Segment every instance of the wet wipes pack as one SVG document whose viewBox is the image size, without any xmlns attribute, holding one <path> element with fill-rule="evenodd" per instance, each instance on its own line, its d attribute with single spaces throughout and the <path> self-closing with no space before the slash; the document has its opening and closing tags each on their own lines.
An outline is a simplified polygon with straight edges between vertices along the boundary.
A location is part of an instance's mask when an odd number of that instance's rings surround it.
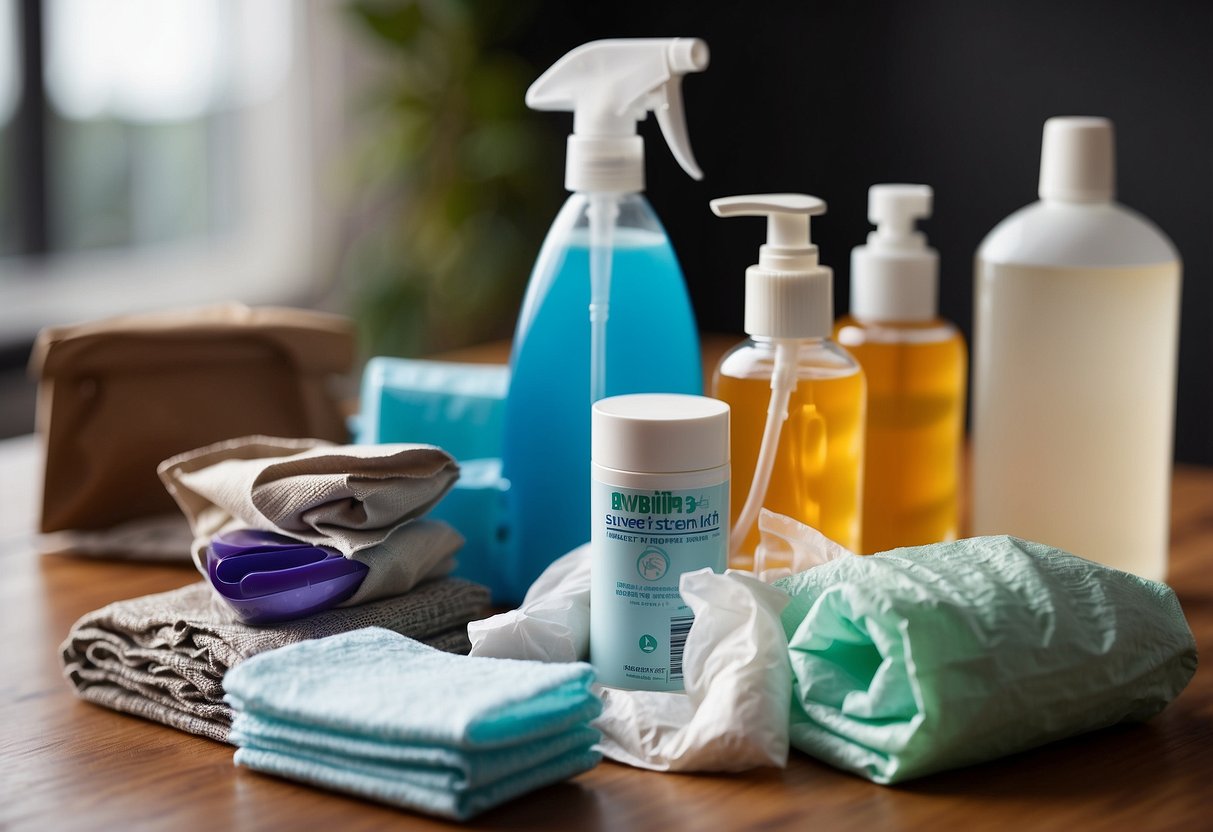
<svg viewBox="0 0 1213 832">
<path fill-rule="evenodd" d="M 729 485 L 728 444 L 729 409 L 720 401 L 696 396 L 665 394 L 634 394 L 600 400 L 592 407 L 591 526 L 590 658 L 601 684 L 632 690 L 679 691 L 685 687 L 684 652 L 695 614 L 680 590 L 681 577 L 702 569 L 723 573 L 727 560 Z"/>
<path fill-rule="evenodd" d="M 684 683 L 683 653 L 695 615 L 680 593 L 679 580 L 684 573 L 705 568 L 723 572 L 726 553 L 726 538 L 721 519 L 728 500 L 728 482 L 695 489 L 644 493 L 636 489 L 616 488 L 596 481 L 592 491 L 593 519 L 603 525 L 593 530 L 597 561 L 591 579 L 596 595 L 610 599 L 595 616 L 596 626 L 613 634 L 624 633 L 628 636 L 593 639 L 593 660 L 602 682 L 632 689 L 681 690 Z"/>
</svg>

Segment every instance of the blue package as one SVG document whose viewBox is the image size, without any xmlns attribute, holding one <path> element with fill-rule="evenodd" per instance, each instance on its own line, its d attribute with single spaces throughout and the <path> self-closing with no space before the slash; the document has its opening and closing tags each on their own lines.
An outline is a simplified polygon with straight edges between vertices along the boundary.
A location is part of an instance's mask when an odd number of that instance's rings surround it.
<svg viewBox="0 0 1213 832">
<path fill-rule="evenodd" d="M 464 536 L 466 541 L 457 558 L 454 575 L 488 586 L 497 601 L 507 596 L 511 584 L 508 565 L 513 559 L 507 502 L 508 482 L 502 478 L 501 447 L 506 396 L 511 375 L 505 365 L 471 364 L 375 356 L 366 364 L 361 389 L 362 412 L 352 421 L 358 444 L 414 442 L 438 445 L 456 458 L 462 471 L 451 491 L 429 512 L 429 517 L 447 522 Z"/>
</svg>

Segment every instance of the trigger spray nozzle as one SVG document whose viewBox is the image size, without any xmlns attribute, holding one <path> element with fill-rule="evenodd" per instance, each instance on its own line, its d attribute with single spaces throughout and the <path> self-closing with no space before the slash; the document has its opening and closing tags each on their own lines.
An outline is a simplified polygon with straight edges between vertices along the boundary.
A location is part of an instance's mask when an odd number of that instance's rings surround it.
<svg viewBox="0 0 1213 832">
<path fill-rule="evenodd" d="M 684 111 L 681 84 L 685 74 L 706 70 L 710 58 L 707 44 L 698 38 L 604 39 L 577 47 L 555 63 L 527 89 L 526 104 L 533 109 L 574 112 L 574 130 L 568 141 L 566 188 L 576 192 L 636 192 L 644 189 L 643 142 L 637 134 L 637 123 L 654 111 L 663 135 L 679 165 L 696 180 L 703 176 L 692 151 Z"/>
</svg>

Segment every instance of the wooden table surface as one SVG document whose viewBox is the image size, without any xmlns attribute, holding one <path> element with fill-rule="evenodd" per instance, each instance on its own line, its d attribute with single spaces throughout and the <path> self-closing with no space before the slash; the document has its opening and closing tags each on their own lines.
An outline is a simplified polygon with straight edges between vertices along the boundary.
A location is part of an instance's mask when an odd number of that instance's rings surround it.
<svg viewBox="0 0 1213 832">
<path fill-rule="evenodd" d="M 37 556 L 33 528 L 40 477 L 38 449 L 31 438 L 0 442 L 0 595 L 0 829 L 310 829 L 443 828 L 450 824 L 233 767 L 232 748 L 76 700 L 62 676 L 57 648 L 78 616 L 114 600 L 170 589 L 198 579 L 192 567 Z M 467 827 L 489 829 L 654 830 L 772 828 L 869 831 L 888 829 L 1047 829 L 1066 830 L 1213 829 L 1213 670 L 1203 665 L 1180 698 L 1149 723 L 1105 730 L 998 761 L 887 788 L 832 769 L 793 750 L 787 770 L 764 769 L 733 775 L 674 775 L 650 773 L 607 762 L 573 781 L 538 791 L 480 816 Z M 1179 466 L 1174 477 L 1170 582 L 1177 592 L 1203 655 L 1213 649 L 1213 469 Z"/>
</svg>

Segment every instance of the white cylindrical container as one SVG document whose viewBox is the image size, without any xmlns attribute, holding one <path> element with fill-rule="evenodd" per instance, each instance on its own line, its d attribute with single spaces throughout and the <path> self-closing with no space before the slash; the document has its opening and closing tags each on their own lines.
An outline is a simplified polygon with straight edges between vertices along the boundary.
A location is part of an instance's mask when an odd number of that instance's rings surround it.
<svg viewBox="0 0 1213 832">
<path fill-rule="evenodd" d="M 721 401 L 699 396 L 668 394 L 635 394 L 599 400 L 592 410 L 591 543 L 592 547 L 590 654 L 599 682 L 618 688 L 673 691 L 683 690 L 683 650 L 694 616 L 679 594 L 680 575 L 707 567 L 721 573 L 727 564 L 729 488 L 729 407 Z"/>
<path fill-rule="evenodd" d="M 1005 219 L 983 241 L 976 258 L 973 429 L 973 531 L 978 534 L 1010 534 L 1054 545 L 1086 558 L 1160 581 L 1166 574 L 1181 263 L 1170 240 L 1144 217 L 1114 202 L 1114 160 L 1112 126 L 1105 118 L 1057 118 L 1046 121 L 1041 161 L 1040 200 Z"/>
</svg>

